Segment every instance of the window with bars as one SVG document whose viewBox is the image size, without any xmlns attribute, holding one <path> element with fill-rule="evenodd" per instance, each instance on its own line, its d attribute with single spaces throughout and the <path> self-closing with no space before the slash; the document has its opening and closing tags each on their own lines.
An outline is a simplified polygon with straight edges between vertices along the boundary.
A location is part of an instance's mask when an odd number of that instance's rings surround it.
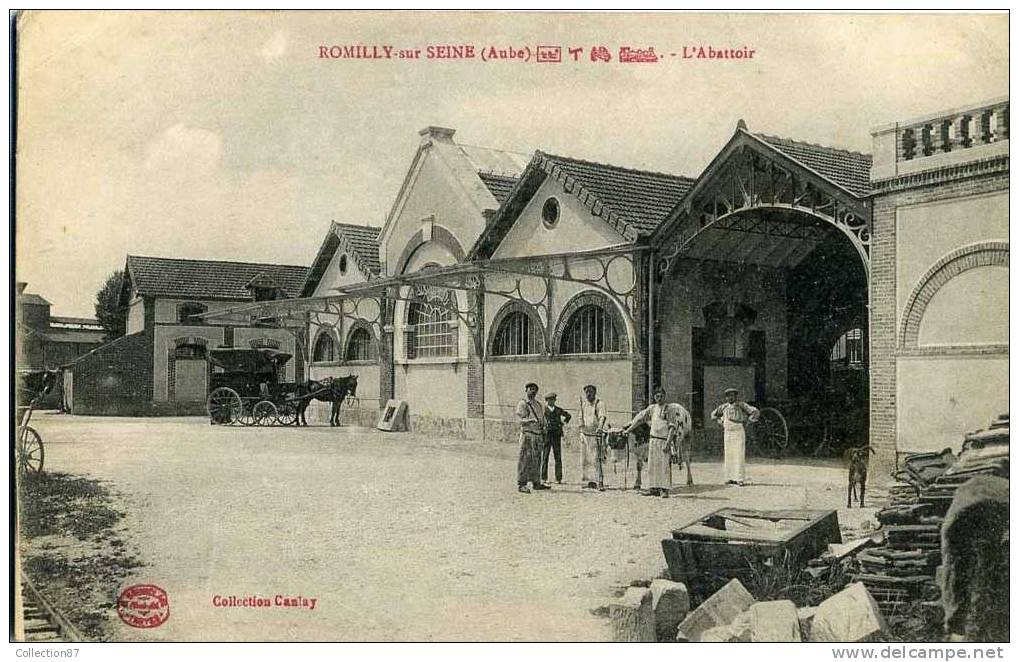
<svg viewBox="0 0 1019 662">
<path fill-rule="evenodd" d="M 502 320 L 497 328 L 492 347 L 492 356 L 535 355 L 541 353 L 540 332 L 530 317 L 522 311 L 513 311 Z"/>
<path fill-rule="evenodd" d="M 862 329 L 855 328 L 848 331 L 837 340 L 832 348 L 830 356 L 831 363 L 838 367 L 855 368 L 859 368 L 863 366 L 863 336 Z"/>
<path fill-rule="evenodd" d="M 313 362 L 331 362 L 336 360 L 335 342 L 331 335 L 327 332 L 323 332 L 318 337 L 313 348 Z"/>
<path fill-rule="evenodd" d="M 368 330 L 363 328 L 356 328 L 351 332 L 348 342 L 345 356 L 345 360 L 350 361 L 372 361 L 377 359 L 377 355 L 372 336 Z"/>
<path fill-rule="evenodd" d="M 408 323 L 405 336 L 407 359 L 447 357 L 455 357 L 458 353 L 458 320 L 452 309 L 447 306 L 456 306 L 452 293 L 448 293 L 445 305 L 423 301 L 415 301 L 410 304 L 408 312 Z"/>
<path fill-rule="evenodd" d="M 561 338 L 559 350 L 560 354 L 577 354 L 612 353 L 620 351 L 620 335 L 611 315 L 601 306 L 593 304 L 588 304 L 579 308 L 569 319 Z"/>
</svg>

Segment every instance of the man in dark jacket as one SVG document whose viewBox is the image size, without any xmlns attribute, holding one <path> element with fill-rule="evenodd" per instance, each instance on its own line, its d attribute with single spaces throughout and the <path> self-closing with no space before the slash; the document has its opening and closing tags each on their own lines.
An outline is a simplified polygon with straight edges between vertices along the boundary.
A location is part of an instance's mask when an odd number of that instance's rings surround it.
<svg viewBox="0 0 1019 662">
<path fill-rule="evenodd" d="M 541 472 L 542 480 L 548 482 L 548 466 L 550 453 L 554 454 L 556 483 L 562 483 L 562 472 L 561 443 L 564 425 L 569 423 L 571 416 L 568 412 L 556 405 L 557 394 L 553 392 L 545 395 L 546 405 L 544 412 L 546 427 L 546 438 L 542 453 Z"/>
</svg>

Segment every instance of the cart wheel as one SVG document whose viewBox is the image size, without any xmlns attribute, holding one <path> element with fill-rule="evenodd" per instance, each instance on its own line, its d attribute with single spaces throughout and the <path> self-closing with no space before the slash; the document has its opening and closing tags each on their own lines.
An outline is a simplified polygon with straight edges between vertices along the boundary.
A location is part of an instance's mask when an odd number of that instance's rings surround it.
<svg viewBox="0 0 1019 662">
<path fill-rule="evenodd" d="M 44 462 L 44 449 L 41 437 L 33 427 L 23 426 L 18 429 L 17 462 L 18 471 L 22 475 L 29 473 L 41 473 Z"/>
<path fill-rule="evenodd" d="M 235 422 L 239 419 L 242 412 L 243 406 L 240 396 L 236 391 L 228 387 L 218 387 L 211 392 L 207 401 L 207 410 L 210 416 L 210 422 L 217 424 L 230 424 Z"/>
<path fill-rule="evenodd" d="M 254 421 L 254 425 L 261 426 L 267 426 L 274 425 L 277 421 L 279 412 L 275 404 L 267 400 L 260 400 L 252 407 L 252 413 Z"/>
<path fill-rule="evenodd" d="M 278 409 L 277 422 L 281 425 L 289 426 L 295 424 L 297 420 L 297 405 L 296 401 L 290 400 L 282 402 Z"/>
<path fill-rule="evenodd" d="M 251 426 L 256 424 L 254 413 L 254 406 L 258 401 L 251 399 L 242 399 L 242 405 L 235 420 L 244 426 Z"/>
<path fill-rule="evenodd" d="M 772 453 L 778 458 L 788 445 L 789 435 L 787 423 L 782 415 L 777 409 L 766 407 L 760 410 L 760 416 L 754 429 L 755 442 L 759 451 Z"/>
</svg>

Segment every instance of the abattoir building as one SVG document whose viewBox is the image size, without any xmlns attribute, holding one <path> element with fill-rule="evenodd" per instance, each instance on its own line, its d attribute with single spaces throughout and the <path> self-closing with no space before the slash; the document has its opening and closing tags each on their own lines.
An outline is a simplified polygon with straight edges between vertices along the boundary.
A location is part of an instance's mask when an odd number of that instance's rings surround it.
<svg viewBox="0 0 1019 662">
<path fill-rule="evenodd" d="M 467 438 L 516 439 L 513 406 L 530 380 L 559 393 L 561 406 L 575 409 L 584 383 L 595 383 L 616 425 L 646 404 L 651 386 L 660 383 L 694 414 L 701 444 L 716 444 L 719 434 L 705 419 L 726 386 L 738 386 L 748 399 L 780 408 L 793 426 L 793 438 L 812 446 L 826 438 L 834 446 L 871 442 L 885 466 L 894 463 L 897 453 L 959 446 L 963 433 L 982 426 L 1008 407 L 1008 98 L 898 122 L 873 130 L 873 156 L 759 134 L 741 123 L 698 178 L 623 168 L 538 152 L 528 156 L 459 144 L 452 129 L 428 127 L 381 232 L 333 224 L 299 300 L 261 306 L 261 313 L 310 320 L 311 376 L 359 373 L 361 398 L 407 400 L 412 428 Z M 378 414 L 373 399 L 365 418 Z"/>
</svg>

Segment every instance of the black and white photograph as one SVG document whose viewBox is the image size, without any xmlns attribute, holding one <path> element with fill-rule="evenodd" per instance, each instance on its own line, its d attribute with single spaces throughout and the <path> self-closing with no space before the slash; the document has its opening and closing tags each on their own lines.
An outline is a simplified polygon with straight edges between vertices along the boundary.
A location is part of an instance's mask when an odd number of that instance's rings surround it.
<svg viewBox="0 0 1019 662">
<path fill-rule="evenodd" d="M 11 254 L 10 645 L 20 651 L 91 643 L 132 659 L 169 643 L 533 642 L 678 644 L 671 655 L 761 654 L 774 642 L 795 659 L 937 657 L 949 643 L 958 657 L 1003 659 L 1009 647 L 1009 12 L 536 11 L 29 10 L 10 12 Z"/>
</svg>

